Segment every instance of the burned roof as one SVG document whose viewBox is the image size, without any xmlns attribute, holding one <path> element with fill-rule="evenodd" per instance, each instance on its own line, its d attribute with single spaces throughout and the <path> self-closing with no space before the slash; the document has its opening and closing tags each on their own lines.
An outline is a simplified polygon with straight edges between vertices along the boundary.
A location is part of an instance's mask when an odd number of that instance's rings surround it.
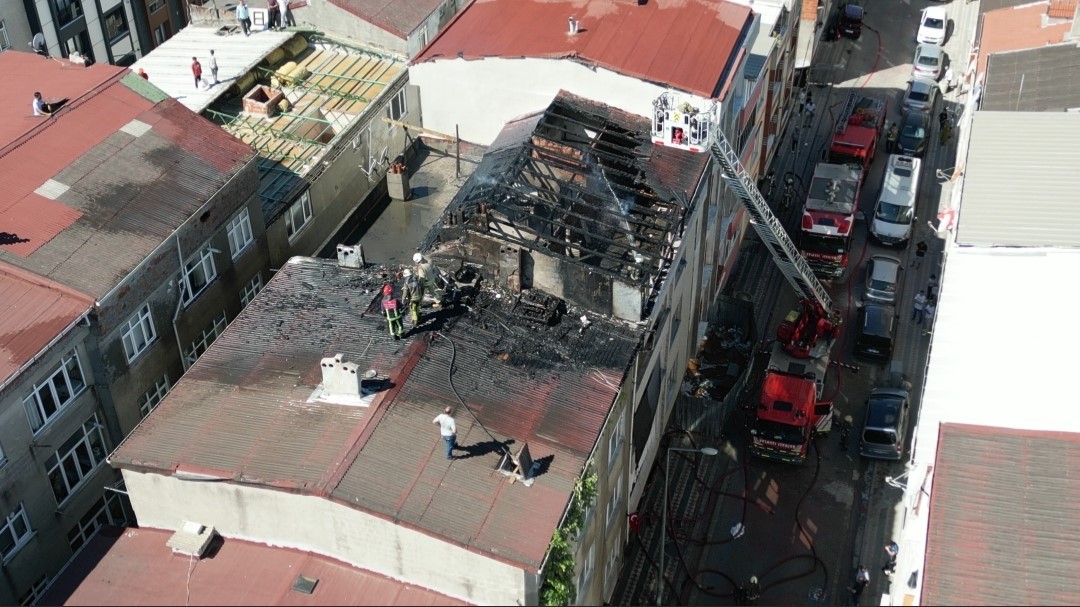
<svg viewBox="0 0 1080 607">
<path fill-rule="evenodd" d="M 164 473 L 195 472 L 242 484 L 321 496 L 522 568 L 537 572 L 575 483 L 595 445 L 643 334 L 640 327 L 592 316 L 587 327 L 577 319 L 584 313 L 534 290 L 518 295 L 469 286 L 468 305 L 438 312 L 427 326 L 398 342 L 390 339 L 378 306 L 378 288 L 398 274 L 398 268 L 347 269 L 327 260 L 293 257 L 112 455 L 113 466 Z M 320 359 L 338 353 L 361 368 L 375 370 L 388 386 L 367 408 L 311 400 L 321 381 Z M 508 478 L 492 472 L 504 448 L 517 449 L 527 443 L 534 460 L 549 463 L 531 487 L 510 486 Z M 432 418 L 446 406 L 457 406 L 458 441 L 471 455 L 448 464 L 432 431 Z M 457 395 L 469 406 L 462 412 Z"/>
<path fill-rule="evenodd" d="M 508 123 L 447 209 L 441 226 L 436 226 L 422 245 L 428 249 L 447 239 L 455 238 L 459 229 L 492 236 L 545 254 L 573 260 L 604 274 L 641 287 L 659 287 L 675 254 L 689 207 L 708 160 L 708 156 L 651 144 L 648 119 L 563 92 L 542 112 Z"/>
<path fill-rule="evenodd" d="M 0 70 L 14 82 L 31 82 L 19 103 L 1 104 L 7 138 L 0 140 L 0 174 L 5 195 L 0 202 L 0 259 L 98 298 L 106 294 L 254 159 L 253 150 L 124 68 L 100 64 L 87 67 L 69 66 L 28 53 L 0 52 Z M 29 116 L 33 86 L 39 87 L 47 101 L 66 100 L 60 109 L 48 117 Z"/>
</svg>

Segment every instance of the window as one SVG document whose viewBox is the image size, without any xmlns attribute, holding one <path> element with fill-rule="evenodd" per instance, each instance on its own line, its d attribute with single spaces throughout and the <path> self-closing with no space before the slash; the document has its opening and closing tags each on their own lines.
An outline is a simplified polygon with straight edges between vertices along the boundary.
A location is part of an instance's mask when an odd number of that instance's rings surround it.
<svg viewBox="0 0 1080 607">
<path fill-rule="evenodd" d="M 168 376 L 167 374 L 159 380 L 141 398 L 139 404 L 141 416 L 146 417 L 161 401 L 170 389 Z"/>
<path fill-rule="evenodd" d="M 223 310 L 213 321 L 211 325 L 201 333 L 200 337 L 194 340 L 190 348 L 185 354 L 185 362 L 189 366 L 195 363 L 199 357 L 203 354 L 222 332 L 227 324 L 225 312 Z"/>
<path fill-rule="evenodd" d="M 583 562 L 580 574 L 578 578 L 577 591 L 577 598 L 580 604 L 583 597 L 588 590 L 594 569 L 595 563 L 595 543 L 592 543 Z"/>
<path fill-rule="evenodd" d="M 153 343 L 156 338 L 156 333 L 150 309 L 148 304 L 144 304 L 136 314 L 124 325 L 121 335 L 127 360 L 130 364 Z"/>
<path fill-rule="evenodd" d="M 388 115 L 391 120 L 401 120 L 407 113 L 407 104 L 405 90 L 403 87 L 397 91 L 391 99 L 388 108 Z M 389 130 L 394 128 L 394 124 L 388 124 Z"/>
<path fill-rule="evenodd" d="M 621 534 L 621 529 L 615 532 L 611 544 L 608 548 L 608 561 L 605 572 L 606 587 L 610 588 L 615 585 L 617 574 L 617 568 L 622 551 Z"/>
<path fill-rule="evenodd" d="M 49 582 L 49 578 L 44 574 L 19 598 L 19 605 L 23 606 L 30 605 L 35 605 L 43 596 Z"/>
<path fill-rule="evenodd" d="M 34 385 L 32 393 L 23 400 L 32 430 L 36 432 L 60 413 L 68 405 L 81 395 L 86 387 L 77 353 L 74 349 L 58 365 L 45 381 Z"/>
<path fill-rule="evenodd" d="M 96 412 L 46 461 L 46 467 L 58 505 L 63 503 L 89 476 L 104 460 L 107 455 L 101 427 Z"/>
<path fill-rule="evenodd" d="M 625 427 L 620 413 L 618 417 L 612 422 L 614 424 L 611 436 L 609 438 L 608 461 L 609 470 L 613 467 L 618 458 L 619 451 L 625 438 Z"/>
<path fill-rule="evenodd" d="M 62 27 L 74 20 L 83 15 L 83 11 L 81 5 L 81 0 L 52 0 L 52 2 L 58 24 Z"/>
<path fill-rule="evenodd" d="M 418 38 L 419 40 L 419 45 L 421 49 L 427 46 L 429 40 L 429 36 L 426 24 L 420 31 Z"/>
<path fill-rule="evenodd" d="M 247 306 L 262 289 L 263 285 L 261 274 L 256 274 L 246 287 L 241 291 L 241 300 L 242 306 Z"/>
<path fill-rule="evenodd" d="M 245 208 L 227 224 L 227 232 L 232 258 L 236 259 L 253 240 L 253 235 L 248 208 Z"/>
<path fill-rule="evenodd" d="M 168 20 L 154 29 L 155 46 L 163 43 L 171 37 L 171 31 Z"/>
<path fill-rule="evenodd" d="M 11 47 L 11 44 L 8 35 L 6 31 L 6 26 L 3 20 L 0 20 L 0 51 L 5 50 Z"/>
<path fill-rule="evenodd" d="M 29 540 L 32 535 L 32 530 L 24 506 L 20 504 L 18 509 L 8 514 L 0 534 L 0 555 L 6 564 Z"/>
<path fill-rule="evenodd" d="M 620 518 L 619 516 L 622 503 L 623 481 L 623 475 L 613 476 L 612 494 L 606 510 L 607 525 L 610 527 L 616 519 Z"/>
<path fill-rule="evenodd" d="M 299 233 L 310 221 L 313 215 L 310 197 L 310 191 L 305 191 L 290 207 L 286 214 L 286 225 L 287 235 L 291 242 L 295 235 Z"/>
<path fill-rule="evenodd" d="M 148 5 L 148 13 L 151 14 L 156 12 L 165 6 L 165 0 L 151 0 Z"/>
<path fill-rule="evenodd" d="M 213 249 L 208 245 L 187 261 L 178 279 L 180 285 L 181 299 L 184 305 L 189 304 L 202 293 L 205 288 L 216 278 L 216 269 L 213 258 Z"/>
<path fill-rule="evenodd" d="M 116 493 L 107 492 L 68 533 L 69 544 L 73 552 L 77 552 L 81 548 L 105 525 L 111 525 L 120 526 L 124 523 L 126 518 L 120 498 Z"/>
<path fill-rule="evenodd" d="M 106 16 L 104 20 L 107 40 L 114 41 L 119 38 L 128 34 L 129 30 L 124 11 L 122 5 Z"/>
</svg>

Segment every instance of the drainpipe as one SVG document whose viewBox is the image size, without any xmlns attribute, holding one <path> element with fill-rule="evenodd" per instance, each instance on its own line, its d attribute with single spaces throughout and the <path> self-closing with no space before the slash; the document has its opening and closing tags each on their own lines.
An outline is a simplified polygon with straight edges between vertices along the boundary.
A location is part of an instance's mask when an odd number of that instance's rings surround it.
<svg viewBox="0 0 1080 607">
<path fill-rule="evenodd" d="M 185 372 L 188 370 L 188 366 L 177 326 L 177 320 L 183 308 L 182 289 L 178 281 L 177 286 L 177 306 L 172 319 L 172 326 L 182 365 Z M 186 280 L 185 273 L 184 259 L 181 246 L 179 239 L 179 233 L 178 230 L 175 234 L 176 247 L 179 259 L 181 277 L 178 280 Z"/>
</svg>

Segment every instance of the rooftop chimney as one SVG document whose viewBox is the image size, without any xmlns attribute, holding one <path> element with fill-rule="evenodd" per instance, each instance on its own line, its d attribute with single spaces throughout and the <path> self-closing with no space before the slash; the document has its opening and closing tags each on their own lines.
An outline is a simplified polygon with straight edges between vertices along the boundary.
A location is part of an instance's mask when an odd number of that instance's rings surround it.
<svg viewBox="0 0 1080 607">
<path fill-rule="evenodd" d="M 579 21 L 575 17 L 571 16 L 568 20 L 569 28 L 568 35 L 576 35 L 579 31 Z"/>
<path fill-rule="evenodd" d="M 365 261 L 362 246 L 358 244 L 354 246 L 349 246 L 338 244 L 337 249 L 338 265 L 342 267 L 358 269 L 364 267 Z"/>
<path fill-rule="evenodd" d="M 358 366 L 354 363 L 343 362 L 343 354 L 338 353 L 332 358 L 323 358 L 321 362 L 324 392 L 326 396 L 331 397 L 338 396 L 355 398 L 359 399 L 361 378 L 357 371 Z"/>
</svg>

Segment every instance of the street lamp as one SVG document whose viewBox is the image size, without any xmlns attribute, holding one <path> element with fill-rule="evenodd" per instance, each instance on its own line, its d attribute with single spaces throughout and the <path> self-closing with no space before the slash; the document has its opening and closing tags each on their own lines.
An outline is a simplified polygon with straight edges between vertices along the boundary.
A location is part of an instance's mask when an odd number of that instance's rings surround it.
<svg viewBox="0 0 1080 607">
<path fill-rule="evenodd" d="M 670 473 L 670 452 L 679 452 L 699 453 L 708 456 L 714 456 L 718 454 L 717 449 L 709 447 L 699 448 L 683 448 L 669 447 L 665 453 L 665 467 L 664 486 L 662 500 L 662 522 L 658 573 L 657 606 L 661 607 L 665 580 L 664 573 L 664 561 L 666 545 L 666 529 L 668 494 L 668 481 Z"/>
</svg>

